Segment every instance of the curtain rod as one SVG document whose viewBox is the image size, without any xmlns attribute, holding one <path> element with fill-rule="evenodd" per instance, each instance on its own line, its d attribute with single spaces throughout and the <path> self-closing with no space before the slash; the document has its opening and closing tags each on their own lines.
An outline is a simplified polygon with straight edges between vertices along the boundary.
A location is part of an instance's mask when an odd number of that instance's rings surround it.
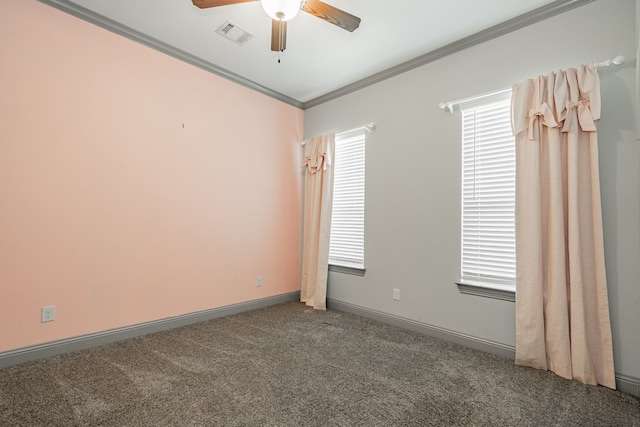
<svg viewBox="0 0 640 427">
<path fill-rule="evenodd" d="M 618 66 L 624 63 L 625 59 L 625 57 L 621 55 L 620 55 L 615 57 L 615 58 L 611 60 L 611 59 L 604 61 L 596 63 L 594 63 L 594 67 L 597 69 L 599 68 L 603 68 L 611 66 Z"/>
<path fill-rule="evenodd" d="M 376 129 L 377 128 L 374 122 L 370 122 L 366 124 L 359 127 L 335 134 L 336 136 L 340 136 L 346 134 L 350 132 L 361 130 L 365 130 L 367 133 L 372 134 Z M 306 140 L 301 142 L 301 146 L 306 144 Z"/>
<path fill-rule="evenodd" d="M 455 106 L 465 103 L 503 94 L 512 90 L 510 89 L 504 89 L 502 90 L 472 97 L 457 100 L 448 102 L 442 102 L 438 105 L 441 110 L 447 111 L 454 115 Z M 596 69 L 609 67 L 610 66 L 618 66 L 624 63 L 626 57 L 619 55 L 613 59 L 609 59 L 601 62 L 593 63 L 593 64 Z"/>
</svg>

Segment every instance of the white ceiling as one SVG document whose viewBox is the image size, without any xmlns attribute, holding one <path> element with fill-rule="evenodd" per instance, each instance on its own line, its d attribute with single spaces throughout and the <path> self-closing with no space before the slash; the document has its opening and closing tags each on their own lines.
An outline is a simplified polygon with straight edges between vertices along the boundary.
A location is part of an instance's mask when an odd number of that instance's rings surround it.
<svg viewBox="0 0 640 427">
<path fill-rule="evenodd" d="M 246 84 L 280 95 L 291 103 L 302 105 L 345 87 L 465 38 L 542 7 L 548 9 L 577 2 L 570 0 L 324 0 L 329 4 L 362 18 L 361 26 L 353 34 L 302 11 L 288 25 L 287 49 L 281 53 L 270 51 L 271 22 L 258 1 L 224 6 L 202 10 L 194 6 L 190 0 L 40 0 L 122 33 L 133 33 L 134 40 L 140 34 L 178 51 L 199 62 Z M 214 31 L 227 20 L 256 35 L 242 47 L 218 35 Z"/>
</svg>

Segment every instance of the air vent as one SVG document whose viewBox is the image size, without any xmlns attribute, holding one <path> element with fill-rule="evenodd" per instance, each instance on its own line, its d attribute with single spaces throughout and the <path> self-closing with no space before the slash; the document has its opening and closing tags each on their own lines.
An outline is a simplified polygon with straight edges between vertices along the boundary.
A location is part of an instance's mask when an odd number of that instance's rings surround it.
<svg viewBox="0 0 640 427">
<path fill-rule="evenodd" d="M 219 27 L 215 32 L 226 38 L 240 45 L 243 45 L 252 38 L 255 36 L 234 23 L 227 21 Z"/>
</svg>

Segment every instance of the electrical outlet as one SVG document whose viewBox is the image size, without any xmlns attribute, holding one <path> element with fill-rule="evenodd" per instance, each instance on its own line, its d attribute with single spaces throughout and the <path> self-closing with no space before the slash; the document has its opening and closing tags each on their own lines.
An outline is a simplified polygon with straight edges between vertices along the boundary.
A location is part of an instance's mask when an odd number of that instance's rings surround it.
<svg viewBox="0 0 640 427">
<path fill-rule="evenodd" d="M 262 276 L 258 276 L 256 279 L 256 287 L 261 287 L 263 282 Z"/>
<path fill-rule="evenodd" d="M 400 290 L 398 288 L 394 288 L 393 291 L 393 299 L 396 300 L 400 300 Z"/>
<path fill-rule="evenodd" d="M 41 323 L 54 321 L 55 319 L 55 306 L 46 306 L 41 308 Z"/>
</svg>

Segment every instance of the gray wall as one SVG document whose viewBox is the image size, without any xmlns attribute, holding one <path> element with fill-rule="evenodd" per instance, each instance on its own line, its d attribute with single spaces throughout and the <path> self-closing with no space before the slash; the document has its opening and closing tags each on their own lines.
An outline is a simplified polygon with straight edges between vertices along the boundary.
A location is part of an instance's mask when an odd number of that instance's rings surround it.
<svg viewBox="0 0 640 427">
<path fill-rule="evenodd" d="M 460 276 L 460 196 L 461 177 L 460 114 L 451 115 L 438 109 L 438 103 L 507 88 L 513 83 L 558 69 L 625 55 L 629 60 L 621 67 L 604 69 L 600 72 L 603 103 L 603 111 L 599 126 L 600 158 L 606 256 L 616 373 L 640 379 L 640 214 L 639 169 L 640 153 L 635 139 L 636 49 L 635 38 L 636 0 L 599 0 L 574 10 L 447 57 L 305 111 L 305 137 L 352 128 L 374 120 L 379 129 L 368 139 L 366 157 L 366 275 L 362 277 L 330 272 L 328 296 L 332 300 L 389 316 L 443 329 L 507 347 L 515 346 L 513 302 L 460 294 L 454 283 Z M 401 289 L 401 301 L 392 300 L 393 287 Z"/>
</svg>

